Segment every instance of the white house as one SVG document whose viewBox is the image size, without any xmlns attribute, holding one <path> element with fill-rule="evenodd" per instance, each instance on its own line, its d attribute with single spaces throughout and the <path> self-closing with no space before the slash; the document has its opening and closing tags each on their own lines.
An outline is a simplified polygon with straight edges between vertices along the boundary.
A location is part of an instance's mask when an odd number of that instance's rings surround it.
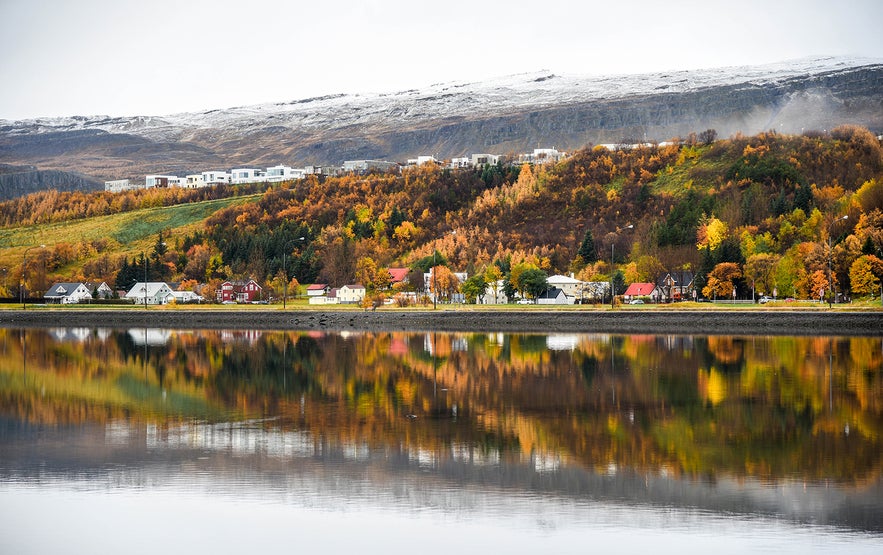
<svg viewBox="0 0 883 555">
<path fill-rule="evenodd" d="M 193 174 L 185 176 L 185 181 L 183 187 L 192 189 L 197 188 L 201 188 L 207 186 L 203 174 Z"/>
<path fill-rule="evenodd" d="M 542 305 L 559 305 L 574 304 L 575 299 L 565 294 L 563 290 L 555 287 L 551 287 L 537 298 L 536 303 Z"/>
<path fill-rule="evenodd" d="M 566 152 L 560 152 L 554 148 L 546 148 L 544 149 L 534 149 L 533 153 L 529 154 L 522 154 L 519 158 L 520 162 L 537 163 L 557 162 L 567 157 Z"/>
<path fill-rule="evenodd" d="M 567 296 L 575 298 L 579 296 L 584 284 L 581 280 L 577 280 L 573 276 L 557 275 L 553 275 L 546 279 L 550 287 L 561 289 Z"/>
<path fill-rule="evenodd" d="M 236 184 L 254 183 L 265 180 L 264 176 L 262 174 L 261 170 L 252 168 L 238 168 L 231 170 L 231 183 Z"/>
<path fill-rule="evenodd" d="M 331 288 L 327 284 L 321 283 L 309 285 L 306 290 L 309 298 L 326 296 Z"/>
<path fill-rule="evenodd" d="M 166 304 L 174 298 L 173 292 L 169 286 L 163 282 L 138 282 L 126 293 L 125 298 L 133 300 L 137 304 Z"/>
<path fill-rule="evenodd" d="M 278 165 L 267 169 L 265 173 L 265 180 L 269 182 L 279 182 L 283 181 L 301 179 L 305 177 L 306 173 L 305 169 L 292 168 L 288 166 Z"/>
<path fill-rule="evenodd" d="M 337 293 L 336 296 L 340 304 L 356 304 L 361 302 L 364 298 L 366 294 L 366 288 L 361 285 L 355 284 L 353 285 L 345 285 L 337 289 Z"/>
<path fill-rule="evenodd" d="M 51 302 L 65 304 L 74 304 L 78 303 L 82 300 L 92 300 L 92 292 L 85 283 L 56 283 L 43 295 L 47 302 Z"/>
<path fill-rule="evenodd" d="M 486 287 L 484 297 L 477 299 L 477 304 L 508 304 L 509 300 L 504 290 L 505 280 L 498 280 L 495 286 L 489 283 Z"/>
<path fill-rule="evenodd" d="M 439 163 L 434 156 L 421 155 L 416 158 L 407 160 L 407 166 L 419 166 L 428 163 Z"/>
<path fill-rule="evenodd" d="M 453 157 L 451 160 L 450 168 L 454 169 L 462 169 L 471 167 L 471 159 L 468 157 Z"/>
<path fill-rule="evenodd" d="M 169 175 L 147 175 L 145 178 L 145 188 L 149 189 L 154 188 L 167 188 L 170 186 L 177 186 L 179 178 L 177 176 Z"/>
<path fill-rule="evenodd" d="M 229 174 L 225 172 L 221 171 L 206 171 L 202 172 L 202 176 L 203 180 L 206 185 L 229 184 L 231 182 L 231 178 Z"/>
<path fill-rule="evenodd" d="M 143 187 L 139 185 L 130 183 L 130 179 L 122 179 L 120 180 L 113 180 L 104 182 L 106 192 L 117 193 L 132 190 L 136 190 Z"/>
<path fill-rule="evenodd" d="M 378 160 L 352 160 L 348 161 L 344 161 L 342 168 L 344 172 L 354 172 L 358 173 L 363 172 L 367 172 L 371 170 L 384 171 L 388 171 L 392 169 L 398 168 L 398 164 L 393 162 Z"/>
<path fill-rule="evenodd" d="M 173 297 L 176 303 L 192 303 L 196 302 L 200 303 L 206 299 L 200 295 L 199 295 L 192 291 L 172 291 Z"/>
<path fill-rule="evenodd" d="M 497 165 L 500 160 L 500 156 L 491 154 L 472 154 L 471 159 L 471 165 L 475 167 L 479 167 L 487 165 Z"/>
</svg>

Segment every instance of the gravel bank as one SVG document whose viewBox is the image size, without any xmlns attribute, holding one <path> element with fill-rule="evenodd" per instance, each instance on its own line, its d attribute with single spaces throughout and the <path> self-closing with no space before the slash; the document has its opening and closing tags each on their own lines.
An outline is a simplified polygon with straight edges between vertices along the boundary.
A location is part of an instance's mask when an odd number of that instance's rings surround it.
<svg viewBox="0 0 883 555">
<path fill-rule="evenodd" d="M 29 310 L 0 311 L 0 327 L 151 327 L 181 329 L 284 329 L 303 330 L 523 332 L 579 333 L 743 334 L 752 335 L 840 335 L 883 336 L 883 312 L 793 311 L 625 311 L 537 311 L 464 310 L 412 311 L 284 311 L 280 309 L 235 311 L 225 310 L 91 310 L 34 308 Z"/>
</svg>

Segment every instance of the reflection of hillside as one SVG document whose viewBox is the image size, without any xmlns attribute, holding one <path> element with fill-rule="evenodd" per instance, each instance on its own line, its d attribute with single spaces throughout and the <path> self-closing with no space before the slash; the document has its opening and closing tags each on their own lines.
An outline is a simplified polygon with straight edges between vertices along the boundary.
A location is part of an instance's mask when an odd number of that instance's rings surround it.
<svg viewBox="0 0 883 555">
<path fill-rule="evenodd" d="M 125 418 L 156 423 L 161 431 L 189 419 L 270 418 L 282 428 L 341 443 L 385 449 L 395 445 L 419 453 L 467 453 L 499 460 L 514 457 L 551 470 L 566 462 L 607 472 L 611 469 L 717 476 L 728 474 L 778 480 L 788 477 L 864 482 L 879 475 L 883 440 L 883 360 L 878 339 L 772 338 L 578 335 L 552 339 L 543 335 L 378 333 L 354 335 L 278 332 L 233 337 L 223 331 L 171 332 L 164 344 L 136 343 L 132 333 L 79 333 L 77 341 L 57 341 L 58 332 L 0 330 L 0 407 L 5 413 L 40 423 L 77 423 Z"/>
</svg>

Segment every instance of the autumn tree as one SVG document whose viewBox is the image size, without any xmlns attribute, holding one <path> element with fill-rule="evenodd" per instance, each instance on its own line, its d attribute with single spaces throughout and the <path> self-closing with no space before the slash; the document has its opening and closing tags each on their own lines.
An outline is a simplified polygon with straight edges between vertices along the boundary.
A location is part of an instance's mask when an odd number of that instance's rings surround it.
<svg viewBox="0 0 883 555">
<path fill-rule="evenodd" d="M 758 253 L 750 256 L 744 265 L 744 274 L 746 278 L 751 280 L 755 289 L 762 293 L 768 293 L 772 291 L 775 286 L 775 273 L 776 267 L 781 257 L 778 255 L 766 253 Z"/>
<path fill-rule="evenodd" d="M 874 295 L 880 291 L 880 278 L 883 277 L 883 260 L 873 255 L 863 255 L 856 259 L 851 266 L 849 271 L 852 293 L 858 295 Z"/>
<path fill-rule="evenodd" d="M 743 276 L 738 264 L 730 262 L 725 262 L 716 265 L 714 269 L 708 274 L 706 284 L 702 291 L 704 297 L 726 297 L 732 295 L 735 288 L 735 281 Z"/>
</svg>

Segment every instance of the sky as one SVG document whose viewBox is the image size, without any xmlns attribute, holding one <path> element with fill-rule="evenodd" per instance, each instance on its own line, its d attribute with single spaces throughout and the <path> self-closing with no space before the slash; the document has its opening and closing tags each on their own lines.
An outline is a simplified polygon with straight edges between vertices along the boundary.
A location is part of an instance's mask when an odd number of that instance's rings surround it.
<svg viewBox="0 0 883 555">
<path fill-rule="evenodd" d="M 678 0 L 583 1 L 455 0 L 429 2 L 417 0 L 0 0 L 0 120 L 83 115 L 159 115 L 301 99 L 329 94 L 395 92 L 443 82 L 474 81 L 543 70 L 569 75 L 611 75 L 772 63 L 813 56 L 848 56 L 883 60 L 883 0 L 743 0 L 738 2 Z"/>
</svg>

